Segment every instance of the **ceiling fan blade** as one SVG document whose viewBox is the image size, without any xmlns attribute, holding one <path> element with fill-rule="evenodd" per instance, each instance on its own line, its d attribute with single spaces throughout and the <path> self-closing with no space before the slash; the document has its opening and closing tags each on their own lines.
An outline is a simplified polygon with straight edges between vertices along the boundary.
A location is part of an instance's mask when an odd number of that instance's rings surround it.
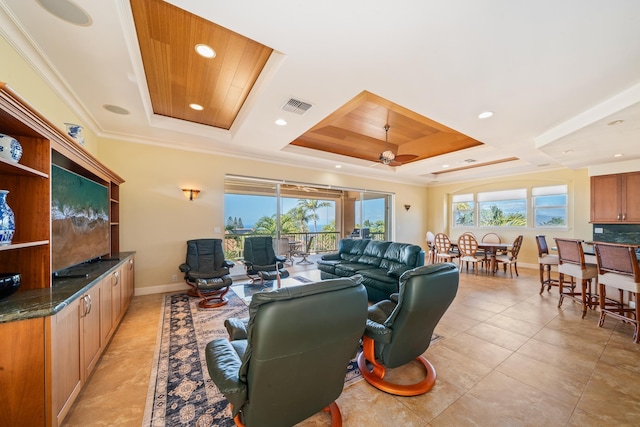
<svg viewBox="0 0 640 427">
<path fill-rule="evenodd" d="M 397 162 L 403 163 L 411 161 L 417 158 L 418 157 L 417 155 L 409 154 L 398 154 L 400 155 L 396 155 L 394 160 Z"/>
</svg>

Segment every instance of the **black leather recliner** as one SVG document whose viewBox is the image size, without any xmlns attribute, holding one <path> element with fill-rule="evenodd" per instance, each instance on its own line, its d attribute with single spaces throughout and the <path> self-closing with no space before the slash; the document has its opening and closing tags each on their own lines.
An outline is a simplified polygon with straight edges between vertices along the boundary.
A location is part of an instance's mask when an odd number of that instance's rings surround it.
<svg viewBox="0 0 640 427">
<path fill-rule="evenodd" d="M 205 308 L 210 308 L 222 306 L 228 302 L 225 296 L 233 282 L 228 270 L 235 265 L 230 261 L 225 259 L 221 239 L 195 239 L 187 241 L 187 248 L 186 261 L 178 267 L 184 274 L 185 282 L 192 288 L 188 293 L 193 296 L 197 296 L 201 298 L 199 306 Z"/>
<path fill-rule="evenodd" d="M 429 348 L 434 329 L 456 296 L 459 280 L 459 270 L 454 263 L 441 263 L 418 267 L 404 273 L 400 278 L 399 293 L 391 295 L 391 299 L 378 302 L 369 308 L 367 324 L 363 339 L 363 350 L 358 359 L 358 365 L 362 375 L 373 386 L 388 393 L 405 396 L 413 396 L 425 393 L 433 387 L 436 377 L 435 370 L 429 361 L 421 355 Z M 416 384 L 406 385 L 393 384 L 384 380 L 386 369 L 399 367 L 413 360 L 417 360 L 427 371 L 426 377 Z"/>
<path fill-rule="evenodd" d="M 276 255 L 273 246 L 273 240 L 271 236 L 260 236 L 256 237 L 247 237 L 244 241 L 243 257 L 247 275 L 253 282 L 259 279 L 262 284 L 264 280 L 276 280 L 278 275 L 282 278 L 288 277 L 289 273 L 284 267 L 285 257 Z"/>
<path fill-rule="evenodd" d="M 367 319 L 367 294 L 359 276 L 347 279 L 336 279 L 256 293 L 249 306 L 250 319 L 228 319 L 225 323 L 231 334 L 231 339 L 215 339 L 206 346 L 206 359 L 208 370 L 213 381 L 232 406 L 232 414 L 237 425 L 268 427 L 277 426 L 291 426 L 329 407 L 334 427 L 341 424 L 340 413 L 335 401 L 341 394 L 349 361 L 355 356 Z"/>
</svg>

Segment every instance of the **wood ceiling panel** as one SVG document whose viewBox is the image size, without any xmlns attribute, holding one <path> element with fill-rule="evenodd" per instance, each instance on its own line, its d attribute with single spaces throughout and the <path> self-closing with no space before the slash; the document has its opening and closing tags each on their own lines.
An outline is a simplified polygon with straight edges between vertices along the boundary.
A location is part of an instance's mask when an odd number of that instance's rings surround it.
<svg viewBox="0 0 640 427">
<path fill-rule="evenodd" d="M 415 156 L 403 162 L 405 164 L 481 145 L 482 143 L 434 121 L 368 92 L 364 91 L 341 107 L 291 143 L 293 145 L 371 161 L 378 161 L 380 153 L 389 149 L 397 155 Z M 387 123 L 390 127 L 386 136 L 384 128 Z M 385 139 L 388 135 L 388 145 Z"/>
<path fill-rule="evenodd" d="M 153 110 L 157 114 L 226 129 L 230 129 L 241 108 L 272 52 L 270 48 L 160 0 L 134 0 L 131 5 Z M 216 57 L 209 59 L 199 56 L 193 48 L 200 43 L 211 46 L 216 52 Z M 191 102 L 204 106 L 204 111 L 197 111 L 188 107 Z"/>
</svg>

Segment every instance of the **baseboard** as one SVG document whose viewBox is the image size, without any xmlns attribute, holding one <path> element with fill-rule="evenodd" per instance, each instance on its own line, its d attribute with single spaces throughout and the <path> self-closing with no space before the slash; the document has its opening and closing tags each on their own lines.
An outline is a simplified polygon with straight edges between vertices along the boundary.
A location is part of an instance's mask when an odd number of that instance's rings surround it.
<svg viewBox="0 0 640 427">
<path fill-rule="evenodd" d="M 183 282 L 179 283 L 173 283 L 169 284 L 152 286 L 148 287 L 138 288 L 135 289 L 135 296 L 148 295 L 153 294 L 182 291 L 191 289 L 190 287 Z"/>
</svg>

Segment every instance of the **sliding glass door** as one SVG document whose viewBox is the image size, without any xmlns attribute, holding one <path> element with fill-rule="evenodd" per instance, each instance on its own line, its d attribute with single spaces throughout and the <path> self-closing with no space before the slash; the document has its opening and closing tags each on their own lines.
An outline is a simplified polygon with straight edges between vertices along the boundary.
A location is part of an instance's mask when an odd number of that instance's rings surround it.
<svg viewBox="0 0 640 427">
<path fill-rule="evenodd" d="M 337 243 L 341 237 L 369 238 L 380 240 L 391 240 L 389 223 L 391 223 L 390 208 L 391 195 L 358 190 L 335 188 L 312 184 L 305 184 L 228 175 L 225 179 L 225 254 L 228 259 L 241 261 L 245 238 L 254 235 L 271 235 L 274 240 L 274 250 L 280 255 L 286 256 L 290 262 L 294 262 L 291 255 L 297 251 L 307 251 L 314 253 L 332 252 L 337 250 Z"/>
</svg>

